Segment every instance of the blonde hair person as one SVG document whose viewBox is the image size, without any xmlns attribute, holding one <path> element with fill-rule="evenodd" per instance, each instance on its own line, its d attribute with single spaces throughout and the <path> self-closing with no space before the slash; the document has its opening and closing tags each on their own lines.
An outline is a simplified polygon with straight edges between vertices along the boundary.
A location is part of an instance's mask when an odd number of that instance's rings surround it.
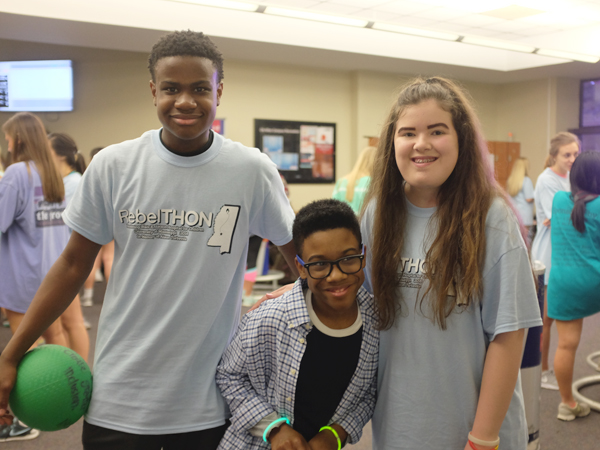
<svg viewBox="0 0 600 450">
<path fill-rule="evenodd" d="M 332 198 L 348 203 L 357 215 L 361 210 L 366 193 L 367 193 L 370 180 L 370 176 L 372 171 L 376 147 L 368 146 L 361 151 L 355 164 L 351 172 L 344 177 L 338 180 L 333 191 Z"/>
<path fill-rule="evenodd" d="M 534 196 L 534 189 L 532 181 L 528 175 L 528 167 L 529 163 L 527 158 L 521 157 L 514 161 L 510 175 L 507 181 L 507 191 L 515 208 L 521 217 L 523 225 L 529 230 L 533 225 L 534 221 L 534 212 L 533 208 Z"/>
<path fill-rule="evenodd" d="M 68 229 L 62 220 L 61 213 L 65 208 L 63 182 L 51 155 L 50 146 L 43 123 L 38 117 L 30 113 L 17 113 L 2 126 L 8 145 L 8 150 L 12 155 L 13 164 L 8 167 L 0 182 L 0 228 L 2 243 L 0 247 L 0 306 L 5 308 L 11 331 L 15 333 L 36 292 L 47 272 L 66 246 L 69 236 Z M 60 321 L 55 321 L 43 335 L 46 343 L 66 345 Z"/>
<path fill-rule="evenodd" d="M 539 260 L 545 267 L 545 285 L 548 285 L 551 269 L 551 229 L 552 205 L 555 194 L 560 191 L 570 191 L 569 173 L 577 155 L 580 151 L 580 142 L 577 136 L 568 132 L 560 132 L 551 139 L 549 153 L 545 162 L 545 168 L 538 178 L 534 193 L 536 213 L 536 224 L 537 230 L 531 248 L 532 261 Z M 542 367 L 542 387 L 547 389 L 558 390 L 558 385 L 553 371 L 549 366 L 550 337 L 553 319 L 548 316 L 545 306 L 543 320 L 542 343 L 541 347 L 542 353 L 541 363 Z M 547 289 L 544 289 L 545 303 L 547 300 Z"/>
<path fill-rule="evenodd" d="M 378 398 L 373 419 L 373 448 L 377 450 L 391 448 L 406 450 L 427 444 L 430 449 L 488 449 L 500 445 L 500 449 L 525 450 L 527 445 L 526 420 L 520 384 L 518 380 L 525 328 L 542 324 L 526 246 L 517 220 L 507 199 L 495 181 L 478 120 L 465 92 L 451 81 L 437 77 L 416 79 L 402 89 L 390 111 L 382 130 L 370 187 L 361 223 L 363 240 L 370 252 L 367 264 L 365 286 L 374 293 L 380 320 L 381 338 L 379 369 Z"/>
</svg>

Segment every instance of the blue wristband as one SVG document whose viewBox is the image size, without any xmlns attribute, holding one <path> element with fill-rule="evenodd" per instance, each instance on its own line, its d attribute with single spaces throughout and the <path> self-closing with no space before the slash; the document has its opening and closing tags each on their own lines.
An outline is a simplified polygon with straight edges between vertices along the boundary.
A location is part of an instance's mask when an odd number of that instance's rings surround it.
<svg viewBox="0 0 600 450">
<path fill-rule="evenodd" d="M 267 437 L 270 431 L 278 424 L 282 422 L 286 422 L 289 426 L 291 424 L 290 423 L 289 419 L 285 417 L 282 417 L 275 420 L 268 425 L 263 434 L 263 439 L 265 443 L 269 443 L 267 439 Z"/>
</svg>

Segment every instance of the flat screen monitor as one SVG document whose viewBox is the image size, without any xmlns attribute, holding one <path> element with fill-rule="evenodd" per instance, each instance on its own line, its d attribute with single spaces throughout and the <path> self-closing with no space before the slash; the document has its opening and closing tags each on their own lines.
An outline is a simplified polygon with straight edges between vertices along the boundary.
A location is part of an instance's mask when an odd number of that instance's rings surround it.
<svg viewBox="0 0 600 450">
<path fill-rule="evenodd" d="M 596 79 L 594 80 L 585 80 L 581 82 L 581 95 L 580 118 L 580 127 L 585 127 L 600 126 L 600 79 Z"/>
<path fill-rule="evenodd" d="M 12 61 L 0 62 L 0 111 L 16 112 L 20 111 L 41 112 L 45 111 L 52 112 L 73 111 L 73 77 L 71 60 L 43 60 L 41 61 Z"/>
</svg>

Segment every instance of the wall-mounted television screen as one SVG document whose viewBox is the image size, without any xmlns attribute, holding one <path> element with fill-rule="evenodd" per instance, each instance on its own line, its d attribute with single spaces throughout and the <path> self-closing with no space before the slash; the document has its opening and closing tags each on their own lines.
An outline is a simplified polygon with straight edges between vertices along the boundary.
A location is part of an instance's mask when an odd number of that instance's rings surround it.
<svg viewBox="0 0 600 450">
<path fill-rule="evenodd" d="M 581 94 L 580 117 L 580 127 L 585 127 L 600 126 L 600 79 L 596 79 L 594 80 L 585 80 L 581 82 Z"/>
<path fill-rule="evenodd" d="M 43 60 L 41 61 L 14 61 L 0 62 L 0 111 L 7 111 L 14 112 L 23 111 L 40 112 L 44 111 L 55 112 L 73 110 L 73 77 L 71 60 Z"/>
</svg>

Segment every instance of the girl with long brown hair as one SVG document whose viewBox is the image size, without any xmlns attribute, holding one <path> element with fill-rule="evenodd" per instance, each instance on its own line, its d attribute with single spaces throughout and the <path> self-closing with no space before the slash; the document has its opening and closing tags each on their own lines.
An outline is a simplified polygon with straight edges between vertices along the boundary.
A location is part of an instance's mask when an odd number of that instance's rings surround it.
<svg viewBox="0 0 600 450">
<path fill-rule="evenodd" d="M 403 88 L 393 105 L 381 133 L 370 189 L 363 212 L 361 228 L 370 256 L 366 274 L 366 285 L 375 295 L 381 333 L 378 397 L 373 423 L 373 449 L 492 449 L 526 450 L 527 430 L 519 374 L 525 328 L 542 324 L 526 246 L 515 214 L 495 180 L 479 124 L 465 92 L 449 80 L 434 77 L 415 80 Z"/>
<path fill-rule="evenodd" d="M 551 232 L 552 205 L 555 194 L 560 191 L 570 192 L 569 172 L 580 150 L 580 142 L 577 136 L 568 132 L 559 132 L 551 139 L 549 153 L 545 162 L 545 169 L 537 179 L 534 194 L 536 213 L 536 226 L 537 230 L 531 248 L 532 259 L 541 261 L 545 267 L 545 285 L 548 286 L 550 276 L 552 259 Z M 550 338 L 553 321 L 547 314 L 547 308 L 544 309 L 541 352 L 542 356 L 541 362 L 542 372 L 541 386 L 546 389 L 559 390 L 554 371 L 549 366 L 549 360 Z M 546 303 L 548 289 L 544 289 Z"/>
<path fill-rule="evenodd" d="M 0 230 L 1 234 L 0 257 L 0 306 L 5 308 L 11 331 L 15 333 L 44 277 L 65 247 L 69 238 L 69 232 L 61 217 L 65 207 L 63 182 L 51 156 L 50 147 L 42 120 L 30 113 L 17 113 L 2 126 L 13 161 L 0 181 Z M 66 346 L 61 322 L 56 320 L 43 334 L 46 343 Z M 37 431 L 22 432 L 21 439 L 29 439 L 36 436 Z M 20 423 L 16 419 L 10 427 L 18 427 Z"/>
</svg>

